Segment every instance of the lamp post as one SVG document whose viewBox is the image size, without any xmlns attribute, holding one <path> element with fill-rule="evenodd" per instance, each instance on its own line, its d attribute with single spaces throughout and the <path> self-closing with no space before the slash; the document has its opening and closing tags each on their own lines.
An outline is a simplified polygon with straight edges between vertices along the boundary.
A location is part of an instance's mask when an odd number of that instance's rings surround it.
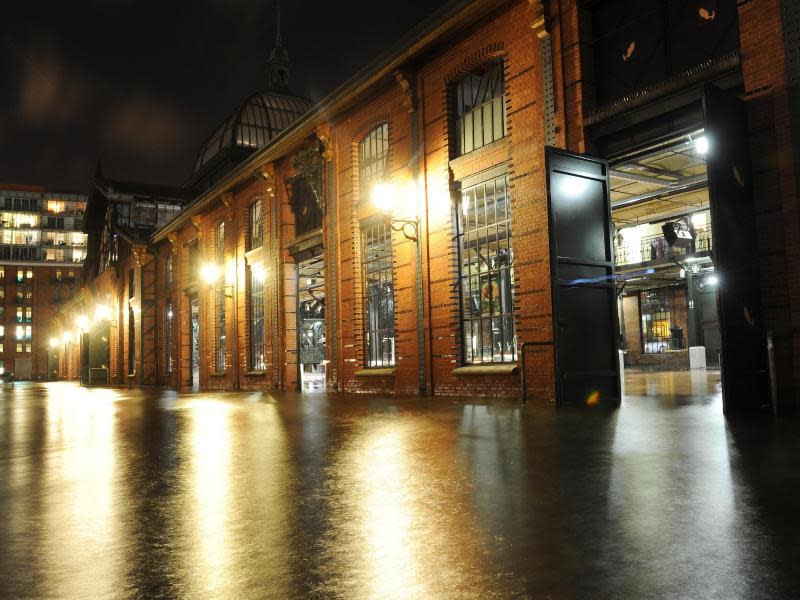
<svg viewBox="0 0 800 600">
<path fill-rule="evenodd" d="M 401 232 L 406 239 L 415 242 L 416 267 L 415 272 L 417 337 L 418 337 L 418 374 L 419 378 L 418 387 L 419 395 L 424 397 L 426 388 L 424 335 L 422 255 L 421 242 L 419 233 L 420 221 L 418 214 L 412 219 L 394 217 L 393 213 L 400 204 L 402 200 L 397 186 L 391 182 L 385 181 L 374 185 L 372 192 L 372 198 L 374 205 L 388 217 L 390 228 L 394 231 Z M 418 211 L 416 199 L 409 197 L 406 204 L 412 206 Z M 413 192 L 408 196 L 414 196 L 417 190 L 412 188 Z"/>
</svg>

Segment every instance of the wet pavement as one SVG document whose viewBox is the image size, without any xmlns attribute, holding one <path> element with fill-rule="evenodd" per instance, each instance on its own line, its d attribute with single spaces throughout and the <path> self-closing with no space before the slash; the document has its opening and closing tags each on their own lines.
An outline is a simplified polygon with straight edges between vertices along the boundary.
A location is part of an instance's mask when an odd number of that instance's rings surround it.
<svg viewBox="0 0 800 600">
<path fill-rule="evenodd" d="M 523 407 L 509 401 L 400 400 L 365 397 L 240 394 L 187 394 L 82 389 L 70 384 L 31 384 L 0 392 L 0 598 L 340 598 L 344 599 L 537 598 L 800 598 L 800 424 L 797 420 L 728 422 L 722 418 L 718 375 L 632 374 L 623 407 L 614 413 Z"/>
</svg>

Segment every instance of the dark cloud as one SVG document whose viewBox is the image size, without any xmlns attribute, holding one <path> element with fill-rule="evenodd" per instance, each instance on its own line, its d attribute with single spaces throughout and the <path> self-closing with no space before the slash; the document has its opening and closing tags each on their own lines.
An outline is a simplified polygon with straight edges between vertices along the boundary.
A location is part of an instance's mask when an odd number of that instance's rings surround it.
<svg viewBox="0 0 800 600">
<path fill-rule="evenodd" d="M 144 160 L 163 159 L 175 155 L 177 151 L 184 150 L 193 130 L 192 122 L 174 107 L 151 95 L 139 94 L 126 99 L 116 108 L 111 110 L 107 118 L 103 136 L 106 143 L 133 155 L 137 155 Z"/>
<path fill-rule="evenodd" d="M 87 189 L 96 160 L 101 159 L 108 176 L 180 185 L 190 175 L 197 150 L 209 134 L 246 96 L 266 86 L 266 63 L 276 30 L 275 0 L 84 0 L 80 2 L 32 0 L 4 5 L 0 25 L 0 81 L 13 84 L 0 86 L 0 136 L 0 181 L 15 181 L 73 190 Z M 291 87 L 295 93 L 317 100 L 376 57 L 404 33 L 442 4 L 444 0 L 410 0 L 391 6 L 364 0 L 343 2 L 281 2 L 281 29 L 292 63 Z"/>
<path fill-rule="evenodd" d="M 24 63 L 19 84 L 19 95 L 18 114 L 23 121 L 33 126 L 56 125 L 67 123 L 76 116 L 84 95 L 84 78 L 76 72 L 70 72 L 52 56 L 28 58 Z"/>
</svg>

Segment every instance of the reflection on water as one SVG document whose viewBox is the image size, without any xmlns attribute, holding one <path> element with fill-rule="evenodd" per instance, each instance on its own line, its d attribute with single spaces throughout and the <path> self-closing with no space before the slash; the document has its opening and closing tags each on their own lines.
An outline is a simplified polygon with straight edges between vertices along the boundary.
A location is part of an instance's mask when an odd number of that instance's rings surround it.
<svg viewBox="0 0 800 600">
<path fill-rule="evenodd" d="M 0 598 L 310 598 L 321 599 L 604 598 L 800 598 L 800 583 L 792 566 L 800 559 L 797 507 L 800 498 L 798 425 L 789 422 L 774 430 L 726 423 L 719 412 L 718 384 L 713 374 L 704 382 L 692 375 L 673 380 L 659 375 L 632 382 L 621 410 L 610 413 L 528 407 L 506 402 L 469 403 L 435 400 L 246 394 L 181 394 L 155 392 L 87 390 L 64 384 L 22 386 L 0 398 Z M 667 391 L 657 398 L 640 395 L 647 390 Z"/>
<path fill-rule="evenodd" d="M 42 518 L 39 550 L 49 565 L 58 565 L 58 569 L 46 581 L 46 595 L 53 597 L 79 597 L 87 593 L 85 577 L 74 577 L 77 572 L 95 580 L 90 590 L 97 597 L 112 597 L 121 586 L 122 574 L 119 557 L 115 552 L 118 535 L 116 529 L 118 524 L 114 495 L 117 475 L 122 475 L 116 469 L 114 419 L 116 409 L 114 393 L 106 390 L 90 390 L 78 398 L 64 395 L 60 387 L 52 385 L 46 398 L 45 453 L 42 469 Z"/>
</svg>

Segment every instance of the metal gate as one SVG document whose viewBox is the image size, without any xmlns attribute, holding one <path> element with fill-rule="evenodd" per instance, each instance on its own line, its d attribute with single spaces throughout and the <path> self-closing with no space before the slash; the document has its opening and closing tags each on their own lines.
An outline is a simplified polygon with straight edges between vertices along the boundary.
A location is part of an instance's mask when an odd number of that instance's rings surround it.
<svg viewBox="0 0 800 600">
<path fill-rule="evenodd" d="M 617 311 L 607 161 L 601 160 L 548 147 L 546 151 L 548 182 L 548 205 L 550 233 L 552 302 L 555 355 L 556 396 L 558 405 L 595 405 L 618 406 L 620 402 Z"/>
</svg>

